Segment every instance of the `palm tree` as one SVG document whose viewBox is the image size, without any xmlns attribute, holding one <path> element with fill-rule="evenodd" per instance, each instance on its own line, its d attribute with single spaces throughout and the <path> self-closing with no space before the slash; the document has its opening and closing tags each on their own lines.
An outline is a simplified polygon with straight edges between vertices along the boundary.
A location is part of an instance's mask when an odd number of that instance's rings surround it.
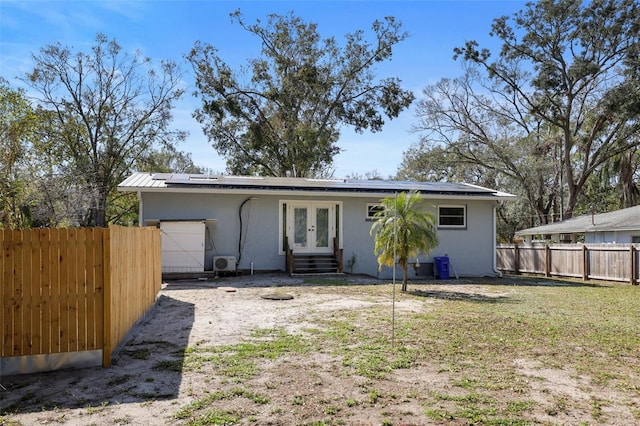
<svg viewBox="0 0 640 426">
<path fill-rule="evenodd" d="M 396 196 L 384 198 L 381 202 L 382 209 L 374 215 L 375 221 L 371 227 L 370 234 L 375 233 L 375 253 L 378 257 L 378 264 L 381 269 L 383 265 L 393 266 L 396 258 L 403 271 L 402 291 L 407 291 L 407 276 L 409 259 L 417 256 L 422 253 L 429 253 L 438 243 L 435 221 L 431 213 L 418 207 L 422 200 L 419 192 L 402 192 Z"/>
</svg>

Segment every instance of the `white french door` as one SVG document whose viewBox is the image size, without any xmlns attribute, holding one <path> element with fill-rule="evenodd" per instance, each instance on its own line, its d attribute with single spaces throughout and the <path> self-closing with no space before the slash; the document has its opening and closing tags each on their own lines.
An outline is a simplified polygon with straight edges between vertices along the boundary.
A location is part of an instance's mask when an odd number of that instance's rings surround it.
<svg viewBox="0 0 640 426">
<path fill-rule="evenodd" d="M 335 204 L 323 202 L 308 202 L 306 203 L 292 203 L 288 204 L 287 224 L 287 235 L 294 251 L 300 253 L 329 253 L 333 251 L 333 239 L 335 236 Z"/>
</svg>

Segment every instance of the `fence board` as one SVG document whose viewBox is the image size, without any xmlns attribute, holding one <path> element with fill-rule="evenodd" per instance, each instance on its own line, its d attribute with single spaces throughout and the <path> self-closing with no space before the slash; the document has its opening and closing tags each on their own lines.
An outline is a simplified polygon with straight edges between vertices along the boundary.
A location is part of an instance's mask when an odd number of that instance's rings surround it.
<svg viewBox="0 0 640 426">
<path fill-rule="evenodd" d="M 29 339 L 30 353 L 37 354 L 42 352 L 42 312 L 43 306 L 42 287 L 40 283 L 41 279 L 41 272 L 42 266 L 40 236 L 39 232 L 32 232 L 30 235 L 30 242 L 29 247 L 31 262 L 28 280 L 30 289 L 31 308 L 29 309 L 31 334 Z"/>
<path fill-rule="evenodd" d="M 589 261 L 591 265 L 590 276 L 594 278 L 606 279 L 614 281 L 629 281 L 631 278 L 631 260 L 629 256 L 630 246 L 625 247 L 613 246 L 595 246 L 589 249 Z"/>
<path fill-rule="evenodd" d="M 13 343 L 13 353 L 25 353 L 24 340 L 22 337 L 25 325 L 23 319 L 25 307 L 25 291 L 23 277 L 23 254 L 24 250 L 23 231 L 18 230 L 14 232 L 14 242 L 16 249 L 13 266 L 13 282 L 14 312 L 15 318 L 14 322 L 12 339 Z"/>
<path fill-rule="evenodd" d="M 87 324 L 89 320 L 87 309 L 87 288 L 85 271 L 87 258 L 86 253 L 90 247 L 86 237 L 88 232 L 79 232 L 77 238 L 78 251 L 76 256 L 75 275 L 77 294 L 77 307 L 78 311 L 77 318 L 78 322 L 77 337 L 77 351 L 83 351 L 87 350 Z"/>
<path fill-rule="evenodd" d="M 39 349 L 39 353 L 47 353 L 51 352 L 51 300 L 52 296 L 51 287 L 51 254 L 50 233 L 50 229 L 40 229 L 38 232 L 38 243 L 40 247 L 41 269 L 40 267 L 41 303 L 40 302 L 41 310 L 41 344 Z"/>
<path fill-rule="evenodd" d="M 60 254 L 60 278 L 59 282 L 60 288 L 60 302 L 58 307 L 60 319 L 59 329 L 60 341 L 60 352 L 70 352 L 70 340 L 69 331 L 70 321 L 69 314 L 71 302 L 70 297 L 69 281 L 71 262 L 71 252 L 68 229 L 61 229 L 59 246 Z"/>
<path fill-rule="evenodd" d="M 110 228 L 9 230 L 0 230 L 0 331 L 1 335 L 0 356 L 7 357 L 103 349 L 103 365 L 109 366 L 112 348 L 118 345 L 132 326 L 154 302 L 161 285 L 160 234 L 156 228 L 127 228 L 114 226 Z"/>
<path fill-rule="evenodd" d="M 159 233 L 153 228 L 138 228 L 139 236 L 124 231 L 128 228 L 112 227 L 110 246 L 112 267 L 111 272 L 114 278 L 111 290 L 113 294 L 112 300 L 120 300 L 118 304 L 111 303 L 110 314 L 113 325 L 111 329 L 111 341 L 115 345 L 123 339 L 130 328 L 153 303 L 161 285 L 161 275 L 158 271 L 159 261 L 157 257 L 160 252 L 160 244 L 154 244 L 154 240 L 159 242 Z M 139 268 L 139 264 L 151 265 L 149 268 Z M 151 257 L 147 259 L 144 253 L 149 253 Z"/>
<path fill-rule="evenodd" d="M 5 311 L 8 298 L 8 296 L 5 292 L 6 288 L 5 286 L 6 282 L 5 275 L 5 251 L 4 230 L 0 229 L 0 278 L 4 284 L 0 286 L 0 356 L 3 356 L 4 352 L 4 348 L 7 341 L 7 336 L 6 323 L 9 318 Z"/>
<path fill-rule="evenodd" d="M 13 275 L 14 264 L 14 260 L 16 253 L 14 242 L 14 237 L 17 231 L 9 230 L 2 230 L 3 241 L 2 252 L 3 270 L 3 284 L 2 288 L 3 312 L 3 335 L 2 356 L 12 356 L 14 348 L 14 325 L 16 321 L 15 308 L 15 291 Z"/>
<path fill-rule="evenodd" d="M 105 290 L 105 272 L 108 268 L 108 261 L 105 257 L 105 242 L 108 238 L 109 232 L 105 229 L 95 229 L 96 236 L 95 253 L 94 258 L 95 260 L 94 269 L 95 313 L 94 318 L 100 318 L 103 320 L 94 322 L 95 328 L 95 336 L 96 348 L 105 348 L 105 327 L 103 323 L 105 319 L 105 306 L 107 298 L 107 294 Z"/>
<path fill-rule="evenodd" d="M 513 247 L 505 246 L 496 246 L 496 264 L 498 269 L 507 272 L 515 272 L 514 261 L 514 257 L 513 253 L 514 249 Z"/>
<path fill-rule="evenodd" d="M 86 312 L 87 318 L 96 318 L 96 288 L 95 279 L 96 275 L 95 271 L 96 263 L 96 244 L 102 241 L 96 241 L 97 233 L 95 229 L 90 229 L 85 236 L 86 249 L 85 266 L 85 279 L 84 283 L 86 298 Z M 96 321 L 86 321 L 86 328 L 85 332 L 86 338 L 86 350 L 93 350 L 97 349 L 95 327 Z"/>
<path fill-rule="evenodd" d="M 640 255 L 633 245 L 625 244 L 553 244 L 555 245 L 542 246 L 498 245 L 497 250 L 499 262 L 498 269 L 507 272 L 520 273 L 547 274 L 556 276 L 613 281 L 630 282 L 636 285 L 640 279 Z M 543 267 L 548 260 L 547 270 Z"/>
<path fill-rule="evenodd" d="M 546 253 L 544 247 L 539 247 L 535 246 L 529 247 L 522 247 L 518 246 L 518 256 L 519 262 L 518 272 L 533 273 L 544 273 L 546 261 L 545 258 Z"/>
<path fill-rule="evenodd" d="M 3 275 L 3 315 L 4 319 L 2 356 L 10 356 L 13 352 L 13 326 L 16 319 L 14 313 L 14 308 L 15 300 L 13 274 L 15 250 L 13 248 L 13 243 L 14 231 L 10 230 L 3 230 Z"/>
<path fill-rule="evenodd" d="M 23 231 L 23 252 L 22 269 L 21 273 L 23 281 L 24 292 L 23 297 L 24 302 L 22 334 L 23 346 L 23 351 L 29 354 L 33 354 L 36 350 L 33 345 L 34 338 L 39 322 L 39 308 L 37 305 L 37 292 L 39 292 L 39 280 L 36 282 L 32 281 L 32 275 L 34 266 L 35 256 L 31 249 L 33 248 L 32 239 L 33 233 Z M 38 278 L 34 273 L 33 279 Z"/>
<path fill-rule="evenodd" d="M 61 343 L 61 308 L 62 298 L 61 275 L 61 232 L 58 230 L 52 230 L 50 236 L 50 245 L 51 249 L 49 263 L 52 269 L 51 278 L 51 323 L 49 332 L 51 336 L 51 349 L 50 353 L 58 353 L 62 352 Z"/>
</svg>

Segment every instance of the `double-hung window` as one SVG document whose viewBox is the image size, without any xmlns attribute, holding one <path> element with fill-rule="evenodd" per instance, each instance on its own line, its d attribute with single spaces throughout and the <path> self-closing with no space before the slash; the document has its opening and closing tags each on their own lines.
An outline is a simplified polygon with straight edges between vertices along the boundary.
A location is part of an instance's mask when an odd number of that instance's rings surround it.
<svg viewBox="0 0 640 426">
<path fill-rule="evenodd" d="M 466 205 L 439 205 L 438 208 L 438 228 L 457 228 L 459 229 L 466 228 Z"/>
<path fill-rule="evenodd" d="M 381 211 L 385 208 L 379 203 L 367 203 L 366 208 L 366 220 L 368 221 L 372 221 L 376 220 L 375 214 Z"/>
</svg>

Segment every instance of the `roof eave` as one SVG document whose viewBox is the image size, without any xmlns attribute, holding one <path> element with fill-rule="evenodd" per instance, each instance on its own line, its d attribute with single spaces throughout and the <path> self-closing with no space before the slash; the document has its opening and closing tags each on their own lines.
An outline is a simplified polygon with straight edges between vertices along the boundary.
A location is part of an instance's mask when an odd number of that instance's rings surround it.
<svg viewBox="0 0 640 426">
<path fill-rule="evenodd" d="M 245 188 L 209 188 L 169 187 L 165 186 L 161 187 L 141 187 L 119 186 L 117 191 L 124 192 L 157 193 L 157 192 L 172 193 L 196 193 L 219 194 L 229 194 L 236 195 L 240 194 L 253 195 L 263 194 L 268 195 L 307 195 L 320 196 L 343 197 L 347 196 L 351 197 L 370 198 L 372 197 L 381 198 L 387 197 L 399 191 L 342 191 L 283 189 Z M 431 199 L 456 199 L 479 200 L 501 200 L 510 201 L 516 198 L 514 195 L 502 193 L 492 194 L 481 194 L 475 195 L 467 193 L 468 194 L 442 193 L 421 191 L 422 198 Z"/>
</svg>

